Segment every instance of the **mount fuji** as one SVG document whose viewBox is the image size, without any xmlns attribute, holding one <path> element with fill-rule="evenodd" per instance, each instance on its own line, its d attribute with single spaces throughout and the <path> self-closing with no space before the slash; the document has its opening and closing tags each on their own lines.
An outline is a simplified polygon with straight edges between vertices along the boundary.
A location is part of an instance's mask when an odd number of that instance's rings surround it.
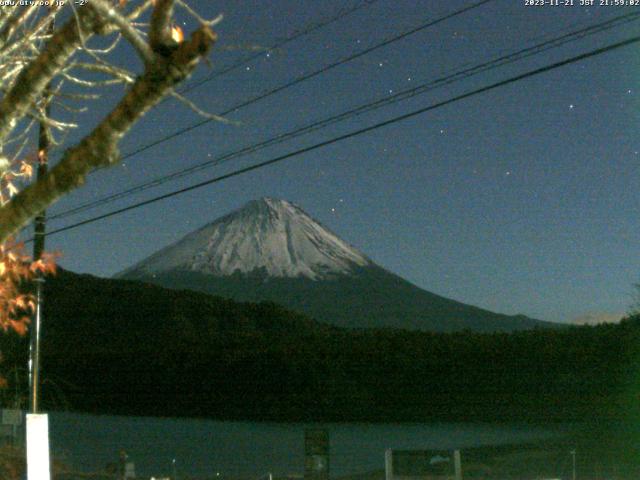
<svg viewBox="0 0 640 480">
<path fill-rule="evenodd" d="M 535 320 L 522 315 L 510 316 L 496 313 L 448 299 L 422 289 L 377 265 L 364 254 L 321 225 L 296 205 L 284 200 L 264 198 L 250 202 L 243 207 L 187 235 L 116 276 L 120 278 L 143 281 L 175 289 L 190 289 L 232 298 L 241 301 L 271 301 L 305 313 L 318 320 L 341 327 L 356 328 L 397 328 L 436 331 L 508 331 L 557 326 L 552 323 Z"/>
<path fill-rule="evenodd" d="M 355 268 L 374 264 L 369 259 L 315 221 L 296 205 L 282 200 L 264 198 L 250 202 L 242 208 L 188 235 L 176 243 L 165 248 L 123 273 L 125 277 L 160 274 L 174 270 L 182 270 L 216 276 L 229 276 L 238 273 L 252 275 L 259 273 L 269 278 L 304 278 L 312 280 L 326 279 L 336 275 L 349 274 Z"/>
</svg>

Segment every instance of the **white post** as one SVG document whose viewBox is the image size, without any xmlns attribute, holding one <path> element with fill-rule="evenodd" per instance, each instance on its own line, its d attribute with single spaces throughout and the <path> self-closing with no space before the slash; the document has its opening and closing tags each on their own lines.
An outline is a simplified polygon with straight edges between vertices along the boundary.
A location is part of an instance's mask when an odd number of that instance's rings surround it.
<svg viewBox="0 0 640 480">
<path fill-rule="evenodd" d="M 455 450 L 454 453 L 454 460 L 455 476 L 455 480 L 462 480 L 461 458 L 461 455 L 460 450 Z"/>
<path fill-rule="evenodd" d="M 50 473 L 49 443 L 48 426 L 48 414 L 26 414 L 26 436 L 27 458 L 27 480 L 51 480 Z"/>
<path fill-rule="evenodd" d="M 387 449 L 385 452 L 385 480 L 393 480 L 393 458 L 392 449 Z"/>
</svg>

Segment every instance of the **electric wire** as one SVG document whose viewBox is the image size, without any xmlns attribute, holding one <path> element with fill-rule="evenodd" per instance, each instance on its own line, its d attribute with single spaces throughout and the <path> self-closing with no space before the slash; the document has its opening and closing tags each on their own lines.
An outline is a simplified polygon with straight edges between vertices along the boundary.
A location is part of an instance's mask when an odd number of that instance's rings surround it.
<svg viewBox="0 0 640 480">
<path fill-rule="evenodd" d="M 410 36 L 431 27 L 480 7 L 495 0 L 481 0 L 477 2 L 432 20 L 428 21 L 376 44 L 331 63 L 314 71 L 304 74 L 289 81 L 233 106 L 217 114 L 218 117 L 223 117 L 278 93 L 323 74 L 338 67 Z M 146 150 L 214 121 L 214 118 L 207 118 L 153 141 L 123 155 L 121 160 L 132 157 Z M 102 167 L 93 171 L 95 172 L 108 167 Z"/>
<path fill-rule="evenodd" d="M 621 15 L 606 21 L 597 23 L 551 39 L 533 46 L 519 50 L 428 82 L 364 104 L 341 113 L 319 120 L 265 140 L 217 157 L 134 186 L 119 192 L 102 197 L 50 216 L 48 220 L 56 220 L 87 211 L 143 191 L 224 163 L 236 158 L 246 155 L 333 124 L 427 92 L 438 88 L 540 53 L 559 46 L 639 19 L 640 11 L 624 15 Z"/>
<path fill-rule="evenodd" d="M 291 42 L 342 19 L 363 8 L 372 5 L 379 0 L 366 0 L 351 8 L 342 10 L 335 15 L 325 20 L 310 25 L 298 31 L 294 31 L 290 36 L 276 42 L 266 49 L 268 51 L 276 50 Z M 199 87 L 204 84 L 250 63 L 254 60 L 261 58 L 264 54 L 259 52 L 242 59 L 202 79 L 188 83 L 184 88 L 180 89 L 180 93 L 186 93 Z"/>
<path fill-rule="evenodd" d="M 538 68 L 508 78 L 455 96 L 450 98 L 374 124 L 364 128 L 358 129 L 270 159 L 253 165 L 249 166 L 161 195 L 69 225 L 48 232 L 47 236 L 52 235 L 73 229 L 132 210 L 231 178 L 278 163 L 290 158 L 334 144 L 414 117 L 422 114 L 495 89 L 529 78 L 615 50 L 640 42 L 640 36 L 635 36 L 621 41 Z"/>
<path fill-rule="evenodd" d="M 310 24 L 306 27 L 299 30 L 295 31 L 290 35 L 278 41 L 264 50 L 271 51 L 279 49 L 289 43 L 338 21 L 356 12 L 377 2 L 379 0 L 365 0 L 351 8 L 341 10 L 335 15 L 326 19 Z M 225 67 L 221 70 L 215 72 L 203 79 L 189 83 L 179 90 L 179 93 L 183 94 L 195 89 L 208 82 L 223 76 L 263 56 L 263 52 L 259 52 L 244 58 Z M 122 159 L 129 158 L 137 153 L 133 152 L 122 157 Z M 170 99 L 172 97 L 166 97 L 161 103 Z"/>
</svg>

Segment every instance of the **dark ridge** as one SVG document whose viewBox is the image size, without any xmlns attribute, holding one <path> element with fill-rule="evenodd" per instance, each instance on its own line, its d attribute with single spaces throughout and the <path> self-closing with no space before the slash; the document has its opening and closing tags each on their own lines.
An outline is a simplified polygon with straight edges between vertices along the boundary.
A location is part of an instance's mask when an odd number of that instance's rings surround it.
<svg viewBox="0 0 640 480">
<path fill-rule="evenodd" d="M 43 339 L 43 407 L 50 410 L 67 409 L 96 413 L 292 421 L 521 421 L 544 422 L 604 419 L 626 420 L 638 419 L 640 319 L 634 316 L 621 324 L 532 330 L 509 333 L 439 333 L 386 329 L 350 330 L 329 326 L 271 303 L 241 303 L 196 292 L 172 290 L 133 281 L 102 279 L 63 271 L 47 281 Z M 13 383 L 12 367 L 21 373 L 26 362 L 26 341 L 1 335 L 4 376 Z M 25 386 L 12 384 L 3 393 L 7 405 L 15 391 Z"/>
</svg>

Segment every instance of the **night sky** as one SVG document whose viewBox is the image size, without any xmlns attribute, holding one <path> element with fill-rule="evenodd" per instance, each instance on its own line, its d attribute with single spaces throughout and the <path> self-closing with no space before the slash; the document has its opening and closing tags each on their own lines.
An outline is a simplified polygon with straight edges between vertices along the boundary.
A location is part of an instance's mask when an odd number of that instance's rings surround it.
<svg viewBox="0 0 640 480">
<path fill-rule="evenodd" d="M 255 197 L 270 196 L 290 200 L 387 269 L 434 293 L 503 313 L 519 313 L 545 320 L 570 322 L 585 315 L 603 319 L 623 315 L 634 299 L 634 285 L 640 278 L 639 138 L 640 44 L 635 44 L 433 110 L 412 118 L 201 189 L 49 237 L 47 249 L 62 251 L 62 267 L 108 277 Z M 412 35 L 227 115 L 234 124 L 211 123 L 129 158 L 122 165 L 91 175 L 86 185 L 49 210 L 51 215 L 154 178 L 204 161 L 329 116 L 618 15 L 640 11 L 640 7 L 594 6 L 525 6 L 525 0 L 497 0 Z M 260 57 L 187 93 L 199 107 L 214 113 L 223 112 L 259 94 L 473 2 L 448 0 L 378 0 L 327 26 L 276 49 L 268 48 L 286 37 L 362 3 L 358 1 L 194 1 L 190 4 L 207 18 L 223 12 L 225 19 L 216 29 L 220 39 L 209 66 L 199 66 L 192 83 L 258 52 Z M 51 230 L 409 112 L 503 79 L 639 34 L 639 20 L 376 110 L 82 214 L 49 222 Z M 124 154 L 200 119 L 192 112 L 172 99 L 147 116 L 123 143 Z M 114 89 L 83 121 L 83 127 L 71 139 L 91 128 L 121 91 Z M 130 51 L 122 49 L 116 62 L 140 70 L 139 64 Z M 183 29 L 191 32 L 197 25 L 185 16 Z"/>
</svg>

